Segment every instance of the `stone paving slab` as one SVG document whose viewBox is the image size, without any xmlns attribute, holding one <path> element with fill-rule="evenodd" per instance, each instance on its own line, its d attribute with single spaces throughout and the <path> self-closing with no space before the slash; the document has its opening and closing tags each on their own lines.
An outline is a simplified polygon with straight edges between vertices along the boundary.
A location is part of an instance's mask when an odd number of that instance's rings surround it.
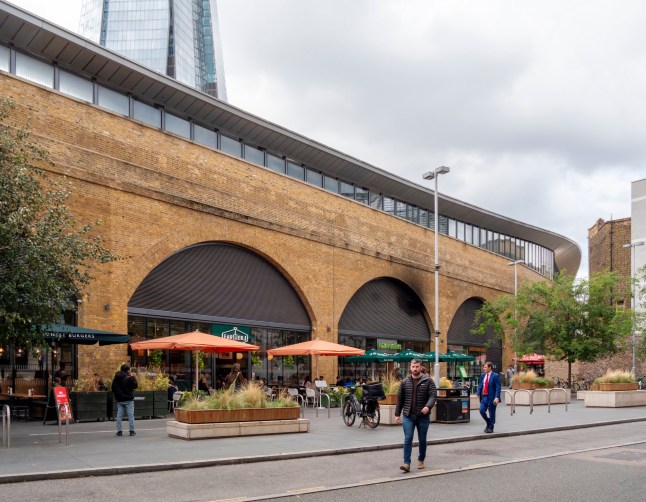
<svg viewBox="0 0 646 502">
<path fill-rule="evenodd" d="M 166 419 L 136 420 L 137 436 L 115 437 L 115 423 L 111 421 L 70 424 L 69 446 L 59 442 L 57 425 L 44 425 L 40 422 L 12 422 L 11 449 L 0 449 L 0 483 L 39 479 L 47 479 L 151 471 L 213 465 L 261 461 L 394 448 L 401 448 L 403 435 L 399 425 L 381 425 L 375 429 L 358 427 L 358 419 L 353 427 L 344 426 L 339 409 L 332 409 L 329 418 L 327 410 L 314 410 L 308 408 L 304 416 L 310 420 L 310 433 L 263 436 L 212 439 L 189 441 L 169 437 L 166 432 Z M 499 407 L 495 436 L 523 435 L 570 428 L 592 427 L 604 424 L 646 420 L 646 407 L 616 408 L 586 408 L 581 400 L 569 403 L 567 413 L 563 405 L 553 405 L 549 414 L 546 407 L 536 407 L 531 415 L 527 407 L 518 407 L 512 417 L 509 407 Z M 433 422 L 429 431 L 429 443 L 457 442 L 492 436 L 483 434 L 484 423 L 476 410 L 472 411 L 470 423 L 441 424 Z"/>
</svg>

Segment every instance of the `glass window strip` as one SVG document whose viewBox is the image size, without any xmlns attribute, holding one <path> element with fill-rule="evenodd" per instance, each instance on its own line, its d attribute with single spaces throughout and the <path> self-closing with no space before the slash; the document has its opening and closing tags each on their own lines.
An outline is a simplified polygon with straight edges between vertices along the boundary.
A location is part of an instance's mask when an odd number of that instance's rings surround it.
<svg viewBox="0 0 646 502">
<path fill-rule="evenodd" d="M 11 65 L 12 50 L 0 44 L 0 69 L 53 89 L 56 82 L 56 90 L 126 116 L 130 116 L 158 128 L 162 126 L 161 109 L 136 100 L 131 101 L 128 96 L 99 85 L 94 86 L 92 82 L 61 69 L 55 83 L 54 66 L 15 51 L 15 69 Z M 448 218 L 440 214 L 440 234 L 450 235 L 468 243 L 517 260 L 524 260 L 527 266 L 552 279 L 554 271 L 554 252 L 542 246 Z M 393 214 L 428 228 L 434 228 L 434 215 L 432 211 L 395 200 L 325 175 L 314 170 L 290 162 L 298 168 L 297 177 L 317 186 L 320 178 L 324 189 L 352 198 L 388 213 Z M 286 161 L 281 157 L 267 153 L 261 149 L 250 146 L 221 134 L 220 149 L 236 156 L 244 158 L 259 165 L 265 165 L 278 172 L 285 172 Z M 191 140 L 190 122 L 168 113 L 164 122 L 164 129 Z M 205 146 L 217 148 L 217 133 L 197 124 L 193 124 L 194 132 L 192 140 Z M 130 112 L 131 102 L 134 109 Z"/>
</svg>

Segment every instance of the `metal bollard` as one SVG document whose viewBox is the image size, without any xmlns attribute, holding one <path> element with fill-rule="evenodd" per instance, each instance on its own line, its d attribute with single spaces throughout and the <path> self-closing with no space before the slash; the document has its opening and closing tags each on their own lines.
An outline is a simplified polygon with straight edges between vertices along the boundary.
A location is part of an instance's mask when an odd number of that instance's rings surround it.
<svg viewBox="0 0 646 502">
<path fill-rule="evenodd" d="M 11 444 L 11 411 L 9 405 L 2 405 L 2 426 L 3 444 L 6 448 L 10 448 Z"/>
</svg>

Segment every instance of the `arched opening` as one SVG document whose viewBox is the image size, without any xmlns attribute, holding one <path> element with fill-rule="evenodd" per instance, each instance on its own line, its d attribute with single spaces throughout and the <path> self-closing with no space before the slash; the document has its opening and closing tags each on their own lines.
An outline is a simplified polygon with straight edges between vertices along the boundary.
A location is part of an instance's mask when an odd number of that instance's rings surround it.
<svg viewBox="0 0 646 502">
<path fill-rule="evenodd" d="M 242 247 L 223 243 L 201 243 L 184 249 L 167 258 L 151 271 L 136 289 L 128 304 L 128 329 L 132 341 L 168 336 L 198 329 L 215 335 L 230 336 L 259 345 L 259 353 L 205 355 L 197 363 L 212 387 L 218 387 L 235 362 L 240 363 L 246 378 L 264 378 L 267 382 L 282 386 L 288 381 L 301 379 L 310 373 L 310 358 L 278 358 L 269 360 L 266 353 L 267 349 L 311 339 L 311 322 L 306 310 L 296 291 L 282 274 L 264 258 Z M 135 351 L 131 354 L 133 365 L 158 365 L 177 378 L 180 386 L 189 387 L 195 362 L 192 353 L 181 351 Z"/>
<path fill-rule="evenodd" d="M 486 361 L 492 361 L 495 372 L 502 372 L 502 342 L 495 334 L 492 327 L 487 328 L 485 335 L 481 335 L 472 333 L 473 328 L 476 327 L 476 313 L 482 306 L 484 302 L 478 298 L 468 298 L 458 309 L 451 322 L 447 335 L 448 349 L 476 357 L 476 362 L 463 364 L 470 377 L 479 376 L 482 364 Z"/>
<path fill-rule="evenodd" d="M 374 349 L 389 353 L 396 353 L 408 348 L 422 353 L 429 350 L 430 336 L 431 331 L 424 315 L 424 306 L 417 294 L 403 282 L 392 278 L 378 278 L 367 283 L 357 290 L 346 306 L 339 320 L 339 343 L 359 347 L 365 350 Z M 345 358 L 340 358 L 339 371 L 341 377 L 354 379 L 371 377 L 373 372 L 385 374 L 400 367 L 389 368 L 387 363 L 376 363 L 376 368 L 372 368 L 370 364 L 353 364 L 345 362 Z"/>
</svg>

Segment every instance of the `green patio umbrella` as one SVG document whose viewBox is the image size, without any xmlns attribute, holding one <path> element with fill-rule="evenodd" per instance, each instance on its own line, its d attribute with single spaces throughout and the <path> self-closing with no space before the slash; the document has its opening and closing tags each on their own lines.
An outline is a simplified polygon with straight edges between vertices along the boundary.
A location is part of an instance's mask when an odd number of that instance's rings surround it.
<svg viewBox="0 0 646 502">
<path fill-rule="evenodd" d="M 446 355 L 440 355 L 440 361 L 443 357 L 447 358 L 443 361 L 447 362 L 451 361 L 452 362 L 458 362 L 475 361 L 476 357 L 468 355 L 453 351 L 449 351 Z"/>
<path fill-rule="evenodd" d="M 392 355 L 393 360 L 398 361 L 402 361 L 406 362 L 413 359 L 428 360 L 425 355 L 410 349 L 405 349 L 399 353 Z"/>
<path fill-rule="evenodd" d="M 396 360 L 392 357 L 395 355 L 379 351 L 375 349 L 371 349 L 366 351 L 364 355 L 358 356 L 350 356 L 345 358 L 346 362 L 355 363 L 361 363 L 384 362 L 392 362 Z"/>
</svg>

